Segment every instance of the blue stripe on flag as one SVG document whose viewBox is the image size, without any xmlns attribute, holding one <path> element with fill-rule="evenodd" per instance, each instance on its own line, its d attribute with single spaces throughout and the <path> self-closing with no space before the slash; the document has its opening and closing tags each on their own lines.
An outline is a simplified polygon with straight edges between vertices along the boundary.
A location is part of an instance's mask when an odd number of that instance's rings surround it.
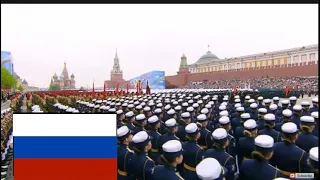
<svg viewBox="0 0 320 180">
<path fill-rule="evenodd" d="M 117 138 L 114 136 L 97 137 L 93 137 L 85 136 L 87 137 L 75 136 L 45 136 L 47 137 L 31 136 L 27 137 L 23 136 L 15 136 L 14 139 L 14 158 L 117 158 Z"/>
</svg>

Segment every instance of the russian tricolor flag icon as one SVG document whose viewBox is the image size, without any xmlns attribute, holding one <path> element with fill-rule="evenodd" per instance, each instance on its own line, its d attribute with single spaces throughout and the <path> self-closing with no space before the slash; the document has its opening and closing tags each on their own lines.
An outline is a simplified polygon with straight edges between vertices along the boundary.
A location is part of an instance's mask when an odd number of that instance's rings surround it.
<svg viewBox="0 0 320 180">
<path fill-rule="evenodd" d="M 113 180 L 117 179 L 117 149 L 116 126 L 116 114 L 44 114 L 14 114 L 13 117 L 14 171 L 14 180 L 79 180 L 86 179 L 103 180 Z"/>
</svg>

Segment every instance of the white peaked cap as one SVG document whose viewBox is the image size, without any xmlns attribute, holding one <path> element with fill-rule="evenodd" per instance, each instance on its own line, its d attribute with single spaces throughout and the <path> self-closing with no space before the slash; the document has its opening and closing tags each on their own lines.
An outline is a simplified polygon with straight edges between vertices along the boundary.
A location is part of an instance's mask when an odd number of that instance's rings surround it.
<svg viewBox="0 0 320 180">
<path fill-rule="evenodd" d="M 182 150 L 182 145 L 180 141 L 176 140 L 170 140 L 168 141 L 162 145 L 162 148 L 164 152 L 173 153 L 178 152 Z"/>
<path fill-rule="evenodd" d="M 203 180 L 211 180 L 219 178 L 221 174 L 222 168 L 220 164 L 216 159 L 212 158 L 204 158 L 196 167 L 196 172 L 199 178 Z"/>
<path fill-rule="evenodd" d="M 203 108 L 201 111 L 202 114 L 206 114 L 210 111 L 206 108 Z"/>
<path fill-rule="evenodd" d="M 292 101 L 296 100 L 298 99 L 294 96 L 292 96 L 288 99 Z"/>
<path fill-rule="evenodd" d="M 317 162 L 318 162 L 318 154 L 319 152 L 318 147 L 314 147 L 310 149 L 309 154 L 309 158 Z"/>
<path fill-rule="evenodd" d="M 240 112 L 244 112 L 245 111 L 244 107 L 238 107 L 237 106 L 236 111 Z"/>
<path fill-rule="evenodd" d="M 181 104 L 183 105 L 181 106 L 185 106 L 184 107 L 189 105 L 187 104 L 189 103 L 185 102 Z"/>
<path fill-rule="evenodd" d="M 241 96 L 237 95 L 233 97 L 236 99 L 239 99 L 240 97 Z"/>
<path fill-rule="evenodd" d="M 267 113 L 267 109 L 265 108 L 259 108 L 258 111 L 260 113 Z"/>
<path fill-rule="evenodd" d="M 255 139 L 255 145 L 263 148 L 272 148 L 274 144 L 274 140 L 271 136 L 267 135 L 258 135 Z"/>
<path fill-rule="evenodd" d="M 154 115 L 152 116 L 148 119 L 149 124 L 150 123 L 154 123 L 160 120 L 159 119 L 156 115 Z"/>
<path fill-rule="evenodd" d="M 165 106 L 165 110 L 169 110 L 171 107 L 169 104 Z"/>
<path fill-rule="evenodd" d="M 135 108 L 135 109 L 140 110 L 142 109 L 142 105 L 137 105 Z"/>
<path fill-rule="evenodd" d="M 222 105 L 220 105 L 219 108 L 219 110 L 226 110 L 226 106 Z"/>
<path fill-rule="evenodd" d="M 126 126 L 121 126 L 121 127 L 117 129 L 117 137 L 122 137 L 128 133 L 129 131 L 128 127 Z"/>
<path fill-rule="evenodd" d="M 283 100 L 282 99 L 281 104 L 289 104 L 291 102 L 288 100 Z"/>
<path fill-rule="evenodd" d="M 301 104 L 303 106 L 310 106 L 310 102 L 308 101 L 302 101 Z"/>
<path fill-rule="evenodd" d="M 279 101 L 281 99 L 278 97 L 273 97 L 274 102 L 275 101 Z"/>
<path fill-rule="evenodd" d="M 163 104 L 161 103 L 159 103 L 155 106 L 159 107 L 163 107 Z"/>
<path fill-rule="evenodd" d="M 132 141 L 135 143 L 140 143 L 145 141 L 149 138 L 149 134 L 148 136 L 147 132 L 143 131 L 141 131 L 139 132 L 133 136 Z"/>
<path fill-rule="evenodd" d="M 207 118 L 205 114 L 201 114 L 197 116 L 197 120 L 199 121 L 203 121 L 207 119 L 205 118 Z"/>
<path fill-rule="evenodd" d="M 286 109 L 282 111 L 282 115 L 287 117 L 291 117 L 292 115 L 292 111 L 290 109 Z"/>
<path fill-rule="evenodd" d="M 188 133 L 195 133 L 198 129 L 198 127 L 195 123 L 191 123 L 189 124 L 185 127 L 185 131 Z"/>
<path fill-rule="evenodd" d="M 199 107 L 199 104 L 198 103 L 195 103 L 191 106 L 195 108 Z"/>
<path fill-rule="evenodd" d="M 256 121 L 252 119 L 247 120 L 245 123 L 244 121 L 244 125 L 245 129 L 253 129 L 257 127 Z"/>
<path fill-rule="evenodd" d="M 228 134 L 224 128 L 217 128 L 217 129 L 213 131 L 212 136 L 214 139 L 219 140 L 226 138 L 228 135 Z"/>
<path fill-rule="evenodd" d="M 161 113 L 163 111 L 159 108 L 158 108 L 154 110 L 154 113 Z"/>
<path fill-rule="evenodd" d="M 278 106 L 275 104 L 271 104 L 269 108 L 271 110 L 277 110 Z"/>
<path fill-rule="evenodd" d="M 243 115 L 242 113 L 240 117 L 244 119 L 250 118 L 250 114 L 248 113 L 243 113 Z"/>
<path fill-rule="evenodd" d="M 238 103 L 242 101 L 239 99 L 234 99 L 234 102 Z"/>
<path fill-rule="evenodd" d="M 299 111 L 302 110 L 302 106 L 298 104 L 293 106 L 293 110 Z"/>
<path fill-rule="evenodd" d="M 165 124 L 167 127 L 172 127 L 176 125 L 177 124 L 175 119 L 173 118 L 169 119 L 165 122 Z"/>
<path fill-rule="evenodd" d="M 241 103 L 237 103 L 233 106 L 236 108 L 241 107 Z"/>
<path fill-rule="evenodd" d="M 278 178 L 272 179 L 275 180 L 291 180 L 289 179 L 280 177 Z"/>
<path fill-rule="evenodd" d="M 142 109 L 145 111 L 150 111 L 151 109 L 151 108 L 147 106 Z"/>
<path fill-rule="evenodd" d="M 310 116 L 301 116 L 300 119 L 301 122 L 314 123 L 315 121 L 314 117 Z"/>
<path fill-rule="evenodd" d="M 127 112 L 125 115 L 126 117 L 130 117 L 134 116 L 134 113 L 131 111 Z"/>
<path fill-rule="evenodd" d="M 261 96 L 260 96 L 256 99 L 261 100 L 265 99 Z"/>
<path fill-rule="evenodd" d="M 123 113 L 123 110 L 119 109 L 121 110 L 116 111 L 116 115 L 117 113 L 118 115 Z"/>
<path fill-rule="evenodd" d="M 172 115 L 176 113 L 175 112 L 173 109 L 170 109 L 167 113 L 168 115 Z"/>
<path fill-rule="evenodd" d="M 193 107 L 189 107 L 188 106 L 187 111 L 190 112 L 194 111 L 194 108 Z"/>
<path fill-rule="evenodd" d="M 312 102 L 318 103 L 318 98 L 314 98 L 313 97 Z"/>
<path fill-rule="evenodd" d="M 107 111 L 111 112 L 116 112 L 116 109 L 114 108 L 112 108 Z"/>
<path fill-rule="evenodd" d="M 223 125 L 226 124 L 230 123 L 230 118 L 226 116 L 223 116 L 219 118 L 219 123 Z"/>
<path fill-rule="evenodd" d="M 266 103 L 271 103 L 271 100 L 269 99 L 264 99 L 263 102 Z"/>
<path fill-rule="evenodd" d="M 224 110 L 220 112 L 219 115 L 220 117 L 224 116 L 228 116 L 229 115 L 228 111 Z"/>
<path fill-rule="evenodd" d="M 317 112 L 312 112 L 311 115 L 313 117 L 317 119 L 318 119 L 318 112 L 316 111 Z"/>
<path fill-rule="evenodd" d="M 185 112 L 181 114 L 181 117 L 184 118 L 189 118 L 190 117 L 190 113 L 189 112 Z"/>
<path fill-rule="evenodd" d="M 257 103 L 252 103 L 251 105 L 250 103 L 250 108 L 254 109 L 258 107 Z"/>
<path fill-rule="evenodd" d="M 248 100 L 250 99 L 250 96 L 246 95 L 248 96 L 245 96 L 245 99 Z"/>
<path fill-rule="evenodd" d="M 209 104 L 207 104 L 206 103 L 205 108 L 210 109 L 213 107 Z"/>
<path fill-rule="evenodd" d="M 250 103 L 254 103 L 256 101 L 253 99 L 249 99 L 248 102 Z"/>
<path fill-rule="evenodd" d="M 179 105 L 175 107 L 174 110 L 179 111 L 182 109 L 181 106 L 179 106 Z"/>
<path fill-rule="evenodd" d="M 286 122 L 288 123 L 283 124 L 281 127 L 282 132 L 287 133 L 296 133 L 298 131 L 297 126 L 295 123 L 291 122 Z"/>
<path fill-rule="evenodd" d="M 137 115 L 135 119 L 137 120 L 135 121 L 138 121 L 146 119 L 145 115 L 144 114 L 140 114 L 138 115 Z"/>
<path fill-rule="evenodd" d="M 274 114 L 270 113 L 265 115 L 264 116 L 264 120 L 269 121 L 275 121 L 276 118 Z"/>
</svg>

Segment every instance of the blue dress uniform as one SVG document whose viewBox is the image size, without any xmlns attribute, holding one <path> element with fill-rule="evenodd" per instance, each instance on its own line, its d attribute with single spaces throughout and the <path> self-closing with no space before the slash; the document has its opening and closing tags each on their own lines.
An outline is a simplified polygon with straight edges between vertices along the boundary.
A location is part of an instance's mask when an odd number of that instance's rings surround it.
<svg viewBox="0 0 320 180">
<path fill-rule="evenodd" d="M 296 104 L 297 98 L 294 96 L 290 96 L 292 97 L 289 97 L 290 104 L 289 108 L 292 112 L 293 110 L 293 106 L 297 105 Z"/>
<path fill-rule="evenodd" d="M 310 108 L 310 112 L 312 113 L 313 112 L 318 112 L 319 110 L 318 102 L 318 98 L 314 98 L 312 99 L 313 107 Z"/>
<path fill-rule="evenodd" d="M 301 131 L 302 131 L 299 135 L 297 140 L 296 141 L 296 145 L 308 153 L 311 148 L 316 147 L 319 145 L 318 142 L 318 137 L 313 135 L 312 132 L 312 125 L 314 128 L 315 124 L 315 121 L 313 117 L 309 116 L 303 116 L 300 118 L 301 122 Z"/>
<path fill-rule="evenodd" d="M 292 112 L 291 110 L 287 109 L 286 109 L 282 111 L 282 122 L 276 124 L 274 128 L 276 131 L 281 132 L 281 128 L 283 124 L 287 122 L 291 122 Z"/>
<path fill-rule="evenodd" d="M 185 133 L 185 128 L 189 123 L 190 125 L 191 120 L 190 118 L 190 114 L 189 112 L 185 112 L 181 114 L 181 123 L 178 128 L 177 137 L 183 142 L 185 141 L 186 131 Z"/>
<path fill-rule="evenodd" d="M 132 120 L 134 117 L 134 113 L 131 111 L 130 111 L 125 114 L 126 118 L 126 123 L 127 121 L 126 125 L 130 130 L 134 132 L 136 130 L 136 126 L 133 124 L 133 120 Z"/>
<path fill-rule="evenodd" d="M 174 140 L 170 140 L 164 144 L 162 148 L 164 152 L 163 156 L 166 160 L 167 162 L 163 165 L 156 166 L 153 171 L 152 176 L 152 180 L 166 180 L 164 179 L 173 180 L 183 180 L 183 179 L 180 175 L 175 172 L 175 168 L 177 167 L 174 167 L 172 161 L 178 163 L 182 163 L 180 162 L 176 162 L 176 160 L 175 159 L 182 156 L 182 146 L 180 141 Z"/>
<path fill-rule="evenodd" d="M 250 103 L 250 108 L 251 110 L 250 115 L 251 119 L 253 119 L 257 121 L 258 119 L 258 114 L 257 110 L 258 106 L 256 103 L 252 103 L 251 105 Z"/>
<path fill-rule="evenodd" d="M 278 177 L 285 177 L 278 169 L 274 167 L 269 164 L 267 159 L 263 157 L 259 157 L 255 155 L 254 154 L 253 159 L 243 161 L 240 167 L 239 178 L 239 180 L 270 180 L 274 179 Z M 273 144 L 274 146 L 273 138 L 267 135 L 259 135 L 254 140 L 256 149 L 255 152 L 262 154 L 272 152 Z"/>
<path fill-rule="evenodd" d="M 230 133 L 230 131 L 233 135 L 231 127 L 231 123 L 229 117 L 225 116 L 224 116 L 219 119 L 219 121 L 220 127 L 224 128 L 227 131 L 228 135 L 229 144 L 226 148 L 226 152 L 233 156 L 234 158 L 236 155 L 236 144 L 235 139 Z"/>
<path fill-rule="evenodd" d="M 239 138 L 244 137 L 243 131 L 245 130 L 243 125 L 242 125 L 240 126 L 239 126 L 236 128 L 235 135 L 236 142 L 238 142 Z M 250 119 L 250 114 L 248 113 L 245 113 L 241 114 L 241 122 L 243 123 L 249 119 Z"/>
<path fill-rule="evenodd" d="M 263 104 L 263 99 L 265 99 L 261 96 L 260 96 L 257 98 L 258 102 L 258 108 L 265 108 L 265 106 Z"/>
<path fill-rule="evenodd" d="M 224 167 L 220 165 L 219 161 L 213 158 L 206 158 L 203 160 L 197 165 L 196 170 L 196 171 L 198 178 L 194 179 L 197 180 L 224 180 L 227 173 L 227 169 Z M 211 168 L 208 168 L 209 167 Z"/>
<path fill-rule="evenodd" d="M 319 126 L 318 115 L 318 111 L 314 112 L 311 113 L 312 118 L 313 116 L 315 120 L 315 124 L 316 124 L 314 129 L 312 133 L 314 135 L 318 137 L 319 137 Z"/>
<path fill-rule="evenodd" d="M 275 143 L 274 148 L 274 152 L 273 156 L 270 161 L 270 164 L 277 167 L 284 174 L 289 177 L 291 173 L 300 173 L 305 172 L 308 170 L 307 159 L 307 153 L 303 150 L 295 145 L 295 143 L 290 141 L 286 139 L 281 142 Z M 283 134 L 283 138 L 285 138 L 285 136 L 294 136 L 298 133 L 298 129 L 296 125 L 291 122 L 289 122 L 284 124 L 281 128 Z"/>
<path fill-rule="evenodd" d="M 303 101 L 302 100 L 301 105 L 303 109 L 302 112 L 302 116 L 310 116 L 311 115 L 310 108 L 310 103 L 307 101 Z"/>
<path fill-rule="evenodd" d="M 187 110 L 188 113 L 189 111 L 191 118 L 191 122 L 196 122 L 196 118 L 194 116 L 194 108 L 192 107 L 188 107 Z"/>
<path fill-rule="evenodd" d="M 124 140 L 130 136 L 132 136 L 130 131 L 127 126 L 121 126 L 117 131 L 118 142 L 121 144 L 118 147 L 117 153 L 118 155 L 118 162 L 117 160 L 118 166 L 118 179 L 121 180 L 130 180 L 132 179 L 132 175 L 130 171 L 131 167 L 130 168 L 132 158 L 134 154 L 132 150 L 130 150 L 127 144 L 123 143 Z"/>
<path fill-rule="evenodd" d="M 212 143 L 211 139 L 211 135 L 210 131 L 205 127 L 207 126 L 204 126 L 205 122 L 207 122 L 207 118 L 206 115 L 202 114 L 198 115 L 197 118 L 198 122 L 202 124 L 202 127 L 200 129 L 200 133 L 201 135 L 199 139 L 198 138 L 198 143 L 201 148 L 205 150 L 209 147 L 211 147 Z"/>
<path fill-rule="evenodd" d="M 275 104 L 271 104 L 269 107 L 270 111 L 269 113 L 271 113 L 275 115 L 275 123 L 280 123 L 281 121 L 281 117 L 279 117 L 278 108 L 279 107 Z"/>
<path fill-rule="evenodd" d="M 124 125 L 125 125 L 122 120 L 124 119 L 120 116 L 123 116 L 123 111 L 121 110 L 119 110 L 115 113 L 117 113 L 117 128 L 119 128 Z"/>
<path fill-rule="evenodd" d="M 293 115 L 291 119 L 291 121 L 297 125 L 298 129 L 300 129 L 300 118 L 302 115 L 302 106 L 300 105 L 294 105 L 293 108 Z"/>
<path fill-rule="evenodd" d="M 237 144 L 237 150 L 238 160 L 238 164 L 241 165 L 242 161 L 245 160 L 251 159 L 251 153 L 255 150 L 255 146 L 254 141 L 255 136 L 246 133 L 245 136 L 247 137 L 244 137 L 240 138 Z M 255 121 L 253 120 L 248 120 L 244 123 L 244 127 L 246 131 L 250 132 L 257 131 L 257 125 Z"/>
<path fill-rule="evenodd" d="M 165 122 L 165 126 L 169 129 L 168 133 L 165 134 L 161 136 L 158 142 L 159 142 L 158 146 L 160 154 L 161 152 L 162 154 L 162 145 L 168 141 L 171 140 L 180 140 L 175 134 L 177 131 L 177 125 L 178 125 L 175 119 L 172 118 L 170 119 Z"/>
<path fill-rule="evenodd" d="M 258 131 L 258 134 L 261 135 L 267 135 L 271 136 L 274 140 L 274 142 L 278 142 L 281 141 L 281 133 L 273 129 L 274 125 L 275 127 L 276 116 L 274 114 L 268 113 L 270 114 L 266 114 L 264 117 L 265 122 L 265 126 L 269 126 L 263 129 Z"/>
<path fill-rule="evenodd" d="M 204 151 L 197 143 L 196 137 L 200 131 L 199 132 L 198 126 L 194 123 L 190 123 L 192 124 L 187 125 L 185 129 L 187 134 L 187 140 L 188 141 L 183 144 L 184 153 L 183 151 L 183 163 L 184 161 L 182 175 L 185 180 L 192 180 L 197 178 L 196 169 L 196 167 L 201 160 L 203 159 Z"/>
<path fill-rule="evenodd" d="M 214 158 L 219 161 L 220 164 L 224 166 L 227 170 L 228 172 L 226 175 L 226 179 L 229 180 L 233 180 L 235 175 L 236 169 L 235 161 L 234 157 L 227 153 L 223 146 L 228 140 L 228 134 L 225 129 L 221 128 L 217 128 L 212 134 L 212 138 L 213 136 L 215 146 L 214 149 L 208 149 L 205 153 L 205 158 L 212 157 L 210 158 Z"/>
<path fill-rule="evenodd" d="M 240 117 L 242 113 L 243 114 L 245 112 L 244 107 L 240 107 L 236 108 L 237 115 L 233 118 L 231 120 L 231 124 L 233 132 L 235 132 L 236 128 L 241 125 L 241 121 Z"/>
<path fill-rule="evenodd" d="M 309 158 L 308 160 L 310 168 L 310 172 L 318 172 L 319 170 L 319 166 L 318 155 L 319 151 L 318 147 L 312 147 L 314 148 L 310 149 L 309 154 Z M 319 175 L 318 173 L 314 173 L 315 177 L 314 175 L 314 180 L 318 180 L 319 179 Z"/>
<path fill-rule="evenodd" d="M 145 147 L 147 147 L 151 140 L 148 134 L 144 131 L 139 132 L 133 136 L 132 141 L 133 141 L 135 154 L 132 158 L 130 169 L 133 175 L 133 179 L 144 180 L 151 180 L 152 178 L 152 172 L 155 166 L 155 164 L 153 160 L 149 157 L 148 158 L 147 152 L 144 152 Z"/>
<path fill-rule="evenodd" d="M 259 108 L 258 111 L 258 121 L 257 119 L 258 130 L 260 130 L 264 129 L 264 115 L 268 113 L 268 110 L 265 108 Z"/>
<path fill-rule="evenodd" d="M 155 115 L 153 116 L 151 116 L 148 120 L 148 122 L 151 127 L 151 129 L 148 134 L 149 134 L 149 136 L 153 138 L 151 139 L 152 147 L 149 153 L 150 158 L 154 160 L 155 162 L 155 164 L 160 164 L 160 156 L 158 144 L 159 144 L 158 142 L 161 136 L 161 135 L 158 131 L 158 126 L 160 126 L 160 122 L 159 118 Z"/>
</svg>

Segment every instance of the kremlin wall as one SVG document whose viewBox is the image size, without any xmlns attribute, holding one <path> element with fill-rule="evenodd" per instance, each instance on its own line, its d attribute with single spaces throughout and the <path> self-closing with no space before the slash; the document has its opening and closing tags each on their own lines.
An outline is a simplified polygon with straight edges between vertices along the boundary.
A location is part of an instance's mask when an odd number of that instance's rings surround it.
<svg viewBox="0 0 320 180">
<path fill-rule="evenodd" d="M 165 76 L 165 88 L 174 88 L 186 85 L 192 82 L 203 81 L 239 79 L 259 78 L 268 76 L 270 77 L 318 76 L 319 69 L 318 68 L 318 45 L 311 45 L 309 46 L 298 47 L 294 48 L 269 52 L 255 54 L 226 59 L 220 59 L 209 51 L 202 55 L 194 64 L 188 64 L 187 57 L 183 54 L 180 60 L 180 66 L 176 75 L 170 76 Z M 115 88 L 118 82 L 120 87 L 125 88 L 127 83 L 131 81 L 125 81 L 123 78 L 122 70 L 120 70 L 120 65 L 118 55 L 116 51 L 113 68 L 110 75 L 111 79 L 105 82 L 108 84 L 108 88 Z"/>
</svg>

